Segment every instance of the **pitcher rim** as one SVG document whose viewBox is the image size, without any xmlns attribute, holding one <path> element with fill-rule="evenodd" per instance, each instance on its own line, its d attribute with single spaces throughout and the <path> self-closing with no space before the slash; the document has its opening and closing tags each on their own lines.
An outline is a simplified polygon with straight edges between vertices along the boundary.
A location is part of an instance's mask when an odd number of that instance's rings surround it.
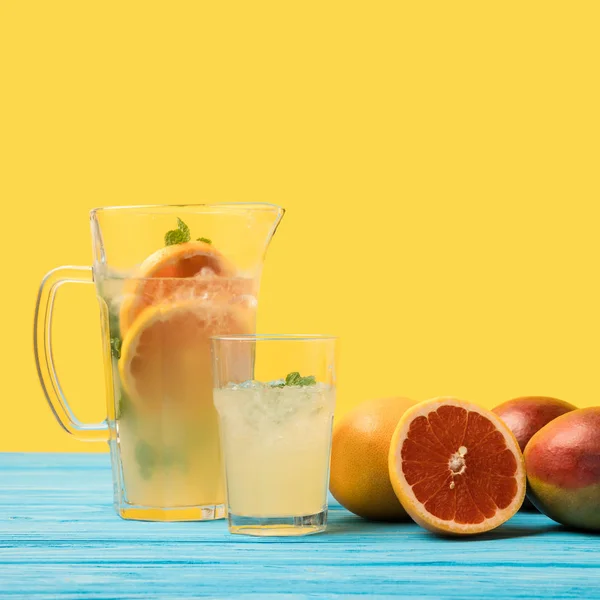
<svg viewBox="0 0 600 600">
<path fill-rule="evenodd" d="M 90 218 L 96 215 L 104 212 L 121 211 L 131 211 L 161 209 L 212 208 L 217 209 L 221 207 L 229 208 L 233 208 L 237 207 L 242 208 L 260 210 L 272 210 L 275 212 L 280 212 L 285 213 L 285 208 L 273 203 L 261 202 L 226 202 L 222 203 L 206 203 L 174 204 L 156 204 L 134 205 L 120 205 L 101 207 L 97 207 L 90 210 Z"/>
</svg>

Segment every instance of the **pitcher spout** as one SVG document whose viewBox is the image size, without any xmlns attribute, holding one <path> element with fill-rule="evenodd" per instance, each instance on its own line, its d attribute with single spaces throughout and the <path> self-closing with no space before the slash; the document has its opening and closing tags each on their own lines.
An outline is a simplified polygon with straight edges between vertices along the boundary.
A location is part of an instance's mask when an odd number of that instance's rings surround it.
<svg viewBox="0 0 600 600">
<path fill-rule="evenodd" d="M 248 211 L 248 228 L 252 237 L 257 245 L 257 251 L 262 245 L 262 250 L 259 254 L 263 260 L 272 239 L 278 228 L 285 213 L 285 209 L 275 204 L 263 203 L 239 203 L 237 204 L 223 204 L 222 207 L 238 207 L 244 210 Z"/>
</svg>

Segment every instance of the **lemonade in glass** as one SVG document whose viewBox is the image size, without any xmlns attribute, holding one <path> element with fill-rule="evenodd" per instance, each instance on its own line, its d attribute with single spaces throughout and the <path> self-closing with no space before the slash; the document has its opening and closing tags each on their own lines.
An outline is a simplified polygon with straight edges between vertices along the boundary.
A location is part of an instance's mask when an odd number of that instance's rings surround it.
<svg viewBox="0 0 600 600">
<path fill-rule="evenodd" d="M 222 449 L 225 465 L 230 532 L 254 535 L 301 535 L 325 530 L 327 514 L 327 497 L 333 416 L 335 404 L 334 339 L 326 336 L 250 336 L 216 336 L 213 342 L 214 375 L 215 379 L 214 402 L 219 414 Z M 286 354 L 288 364 L 300 364 L 305 371 L 317 374 L 301 376 L 299 372 L 290 372 L 285 378 L 269 381 L 254 379 L 264 368 L 265 363 L 274 364 L 270 372 L 286 362 Z"/>
</svg>

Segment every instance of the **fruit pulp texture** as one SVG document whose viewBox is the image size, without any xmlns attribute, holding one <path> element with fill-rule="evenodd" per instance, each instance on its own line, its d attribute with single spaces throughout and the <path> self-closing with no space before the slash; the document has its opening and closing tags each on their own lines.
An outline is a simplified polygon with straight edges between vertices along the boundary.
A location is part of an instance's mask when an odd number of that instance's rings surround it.
<svg viewBox="0 0 600 600">
<path fill-rule="evenodd" d="M 457 406 L 442 406 L 426 415 L 417 417 L 411 424 L 401 452 L 403 473 L 415 496 L 431 514 L 443 520 L 452 520 L 461 524 L 476 524 L 494 516 L 497 510 L 508 507 L 517 493 L 517 483 L 515 479 L 517 468 L 515 456 L 507 446 L 503 436 L 492 422 L 484 416 Z"/>
<path fill-rule="evenodd" d="M 319 383 L 311 386 L 274 388 L 264 384 L 257 384 L 253 387 L 231 386 L 214 391 L 215 404 L 220 416 L 221 437 L 226 470 L 228 510 L 238 516 L 259 517 L 307 516 L 319 513 L 326 507 L 335 391 L 332 386 Z"/>
<path fill-rule="evenodd" d="M 217 414 L 213 404 L 210 356 L 210 335 L 233 333 L 253 333 L 256 303 L 253 279 L 241 277 L 214 280 L 214 295 L 212 281 L 198 279 L 198 286 L 192 286 L 189 279 L 180 281 L 186 302 L 197 288 L 199 307 L 205 302 L 231 303 L 243 307 L 249 317 L 243 321 L 246 331 L 230 331 L 231 323 L 220 324 L 216 318 L 206 330 L 195 332 L 193 352 L 188 353 L 190 376 L 185 378 L 188 389 L 164 383 L 165 390 L 179 389 L 177 396 L 157 393 L 156 382 L 167 382 L 172 374 L 173 340 L 178 335 L 165 335 L 163 331 L 155 340 L 152 380 L 154 384 L 152 397 L 130 397 L 121 379 L 119 365 L 123 341 L 119 325 L 119 313 L 126 278 L 98 278 L 99 300 L 107 306 L 107 327 L 110 340 L 109 368 L 112 376 L 112 392 L 108 398 L 118 453 L 123 485 L 122 494 L 126 503 L 146 507 L 170 508 L 221 505 L 225 503 L 225 496 Z M 162 299 L 165 315 L 179 298 L 170 295 Z M 177 281 L 164 280 L 171 291 L 177 286 Z M 138 389 L 150 388 L 139 381 Z M 113 476 L 118 483 L 120 475 L 116 472 Z M 165 320 L 163 327 L 170 327 Z"/>
</svg>

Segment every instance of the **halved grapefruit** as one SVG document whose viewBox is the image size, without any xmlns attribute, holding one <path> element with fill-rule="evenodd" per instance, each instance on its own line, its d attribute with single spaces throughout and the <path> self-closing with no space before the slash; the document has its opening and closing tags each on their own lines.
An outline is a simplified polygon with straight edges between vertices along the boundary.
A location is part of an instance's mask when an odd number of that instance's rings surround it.
<svg viewBox="0 0 600 600">
<path fill-rule="evenodd" d="M 142 262 L 132 278 L 126 281 L 123 288 L 123 299 L 120 310 L 120 325 L 121 335 L 125 336 L 137 316 L 148 306 L 206 295 L 205 292 L 219 290 L 227 287 L 228 279 L 219 279 L 233 277 L 235 273 L 234 266 L 211 244 L 199 241 L 195 241 L 163 247 L 155 252 Z"/>
<path fill-rule="evenodd" d="M 488 531 L 502 524 L 518 511 L 525 497 L 526 476 L 523 458 L 516 439 L 506 425 L 494 414 L 473 404 L 453 398 L 435 398 L 410 407 L 401 418 L 393 435 L 389 455 L 390 480 L 397 496 L 407 512 L 418 524 L 436 533 L 466 535 Z"/>
<path fill-rule="evenodd" d="M 137 318 L 123 339 L 119 364 L 119 371 L 124 390 L 133 401 L 149 409 L 162 410 L 188 408 L 199 409 L 202 402 L 212 406 L 212 382 L 210 348 L 210 336 L 218 334 L 240 334 L 253 332 L 254 326 L 254 312 L 241 305 L 211 303 L 201 299 L 193 299 L 172 304 L 147 307 Z M 240 368 L 249 368 L 250 360 L 240 360 Z"/>
</svg>

